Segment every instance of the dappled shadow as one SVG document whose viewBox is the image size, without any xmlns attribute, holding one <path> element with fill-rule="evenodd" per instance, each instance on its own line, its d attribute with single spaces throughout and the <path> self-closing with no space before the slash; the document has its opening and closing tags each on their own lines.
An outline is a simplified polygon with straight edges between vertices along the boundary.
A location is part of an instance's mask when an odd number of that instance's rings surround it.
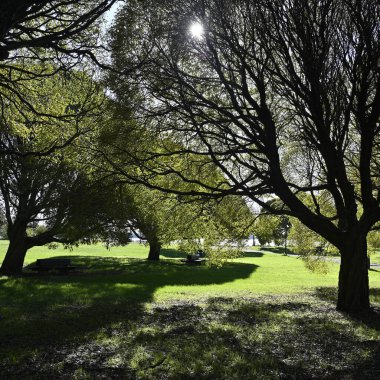
<svg viewBox="0 0 380 380">
<path fill-rule="evenodd" d="M 273 253 L 282 254 L 293 254 L 295 253 L 291 250 L 287 248 L 286 250 L 286 252 L 284 247 L 269 247 L 264 246 L 260 247 L 261 252 L 262 251 L 265 251 Z"/>
<path fill-rule="evenodd" d="M 100 340 L 87 341 L 79 345 L 55 345 L 41 363 L 36 356 L 33 361 L 22 362 L 15 377 L 13 372 L 8 378 L 27 379 L 74 378 L 79 368 L 82 378 L 133 379 L 244 379 L 266 378 L 271 379 L 330 379 L 347 378 L 376 379 L 370 372 L 365 376 L 357 377 L 353 376 L 364 363 L 358 352 L 362 350 L 371 350 L 371 359 L 377 343 L 365 341 L 348 329 L 340 314 L 329 309 L 321 314 L 321 304 L 315 305 L 305 298 L 294 302 L 279 297 L 268 302 L 262 299 L 243 299 L 216 297 L 201 303 L 182 301 L 154 305 L 134 319 L 122 321 L 117 325 L 103 331 Z M 9 366 L 4 368 L 6 374 L 10 374 Z M 36 377 L 30 376 L 35 368 Z"/>
<path fill-rule="evenodd" d="M 143 301 L 152 298 L 152 289 L 169 284 L 203 284 L 227 281 L 238 277 L 237 273 L 228 275 L 221 270 L 198 267 L 191 268 L 173 263 L 161 263 L 157 266 L 143 261 L 128 260 L 122 265 L 124 272 L 103 278 L 94 274 L 62 277 L 17 279 L 11 295 L 7 288 L 8 300 L 21 295 L 20 303 L 30 304 L 28 297 L 41 298 L 41 311 L 30 311 L 27 321 L 20 319 L 14 327 L 22 327 L 23 322 L 30 329 L 23 339 L 15 328 L 3 335 L 8 339 L 0 342 L 11 350 L 20 349 L 33 353 L 24 357 L 19 363 L 0 363 L 0 373 L 7 379 L 67 379 L 71 378 L 144 379 L 225 379 L 260 378 L 311 379 L 360 378 L 352 375 L 366 369 L 366 375 L 361 379 L 376 379 L 371 368 L 378 351 L 378 342 L 363 339 L 363 331 L 356 334 L 355 324 L 347 324 L 347 318 L 334 310 L 328 303 L 302 296 L 297 298 L 276 296 L 249 298 L 213 297 L 198 302 L 184 299 L 150 304 L 149 308 L 143 308 Z M 235 270 L 242 276 L 250 275 L 255 269 L 238 264 Z M 130 298 L 133 292 L 139 293 L 140 299 L 133 303 Z M 367 363 L 360 357 L 359 352 L 366 352 Z M 110 260 L 105 260 L 99 267 L 110 266 Z M 52 304 L 50 308 L 43 304 L 43 297 Z M 61 338 L 53 329 L 64 329 Z M 186 278 L 191 271 L 196 279 L 190 280 Z M 155 278 L 154 268 L 160 268 Z M 160 278 L 159 271 L 164 272 L 164 278 Z M 209 273 L 209 280 L 202 273 Z M 3 279 L 0 285 L 7 286 Z M 86 305 L 86 296 L 91 298 Z M 234 264 L 228 267 L 232 272 Z M 10 338 L 16 337 L 15 344 Z M 5 298 L 0 295 L 0 302 Z"/>
<path fill-rule="evenodd" d="M 337 290 L 338 291 L 336 287 L 320 287 L 316 289 L 315 294 L 319 299 L 326 301 L 334 302 L 336 304 L 338 292 L 337 294 Z"/>
<path fill-rule="evenodd" d="M 347 316 L 353 320 L 360 322 L 371 328 L 376 330 L 380 332 L 380 309 L 376 306 L 371 308 L 371 310 L 354 314 L 347 314 Z M 316 296 L 322 300 L 330 302 L 336 304 L 337 300 L 337 288 L 328 287 L 316 288 Z M 371 299 L 378 303 L 378 300 L 380 300 L 380 289 L 375 288 L 370 290 L 370 295 Z"/>
<path fill-rule="evenodd" d="M 19 278 L 8 278 L 4 277 L 0 279 L 0 358 L 4 352 L 9 355 L 13 352 L 31 352 L 36 349 L 43 352 L 51 346 L 84 342 L 96 335 L 102 330 L 127 321 L 137 323 L 144 315 L 146 303 L 152 301 L 156 290 L 165 286 L 198 285 L 221 284 L 248 277 L 259 267 L 253 264 L 237 263 L 229 263 L 221 268 L 210 268 L 206 266 L 189 267 L 176 260 L 163 260 L 159 262 L 151 262 L 144 260 L 123 258 L 76 256 L 61 256 L 61 258 L 71 258 L 73 265 L 83 265 L 86 269 L 81 272 L 71 273 L 67 276 L 51 274 L 38 275 L 32 274 Z M 22 379 L 20 372 L 17 376 Z"/>
<path fill-rule="evenodd" d="M 186 254 L 176 249 L 170 248 L 162 248 L 161 251 L 160 256 L 164 258 L 185 258 L 186 256 Z"/>
<path fill-rule="evenodd" d="M 264 255 L 264 253 L 259 251 L 244 251 L 241 257 L 250 258 L 256 258 L 263 257 Z"/>
<path fill-rule="evenodd" d="M 0 356 L 13 359 L 0 359 L 0 379 L 64 379 L 79 378 L 136 379 L 141 378 L 196 379 L 286 378 L 303 379 L 316 378 L 320 379 L 353 378 L 352 374 L 367 371 L 363 379 L 371 379 L 378 352 L 378 341 L 363 338 L 363 330 L 357 329 L 361 322 L 377 330 L 378 319 L 364 321 L 354 320 L 335 311 L 336 288 L 318 288 L 317 297 L 297 295 L 244 298 L 215 297 L 196 300 L 181 296 L 176 300 L 154 303 L 154 293 L 161 287 L 168 286 L 221 284 L 248 277 L 258 269 L 257 265 L 242 263 L 227 263 L 221 268 L 210 268 L 206 266 L 187 266 L 173 259 L 156 262 L 130 258 L 75 256 L 60 256 L 70 258 L 74 264 L 86 267 L 84 271 L 66 275 L 48 275 L 0 279 Z M 367 352 L 368 363 L 356 352 Z M 375 289 L 371 296 L 380 297 L 379 291 Z"/>
</svg>

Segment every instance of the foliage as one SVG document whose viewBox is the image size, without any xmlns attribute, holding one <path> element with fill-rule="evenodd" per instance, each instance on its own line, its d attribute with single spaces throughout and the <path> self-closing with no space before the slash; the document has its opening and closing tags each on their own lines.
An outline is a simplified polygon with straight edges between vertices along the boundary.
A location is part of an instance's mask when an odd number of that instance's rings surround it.
<svg viewBox="0 0 380 380">
<path fill-rule="evenodd" d="M 329 243 L 319 235 L 305 226 L 297 219 L 293 218 L 291 221 L 292 225 L 290 232 L 289 239 L 292 246 L 292 250 L 301 257 L 306 266 L 310 271 L 314 271 L 318 273 L 327 273 L 329 269 L 329 263 L 326 258 L 326 250 L 328 249 Z"/>
<path fill-rule="evenodd" d="M 0 211 L 0 239 L 7 239 L 7 229 L 5 216 L 2 211 L 1 213 Z"/>
<path fill-rule="evenodd" d="M 378 41 L 380 4 L 377 0 L 291 1 L 232 2 L 207 0 L 203 1 L 144 1 L 130 1 L 120 11 L 110 37 L 114 69 L 132 67 L 125 80 L 111 81 L 110 86 L 117 98 L 127 101 L 131 92 L 141 94 L 138 102 L 129 102 L 140 122 L 163 138 L 160 152 L 135 152 L 132 162 L 139 162 L 140 171 L 138 181 L 150 184 L 153 176 L 181 178 L 187 185 L 182 194 L 204 193 L 212 197 L 235 194 L 246 196 L 271 212 L 277 211 L 265 203 L 266 198 L 275 194 L 284 204 L 283 213 L 296 218 L 339 249 L 343 268 L 340 279 L 339 308 L 348 311 L 368 309 L 368 275 L 366 267 L 366 236 L 380 218 L 378 168 L 380 73 L 377 69 L 380 53 Z M 172 164 L 178 160 L 198 162 L 198 173 L 204 173 L 213 165 L 224 175 L 210 183 L 205 175 L 200 179 Z M 188 31 L 193 21 L 201 22 L 205 31 L 201 38 L 193 38 Z M 325 214 L 322 206 L 326 197 L 332 206 Z M 163 186 L 166 191 L 173 191 L 170 180 Z M 311 207 L 303 195 L 312 196 Z M 326 193 L 325 197 L 318 197 L 320 190 Z"/>
<path fill-rule="evenodd" d="M 6 218 L 8 236 L 10 240 L 9 253 L 2 265 L 3 271 L 21 271 L 23 258 L 27 249 L 36 245 L 41 245 L 56 241 L 74 242 L 86 234 L 97 233 L 105 219 L 105 190 L 93 186 L 88 164 L 87 149 L 95 135 L 102 116 L 101 110 L 104 99 L 101 89 L 86 74 L 78 72 L 68 77 L 62 74 L 33 81 L 27 80 L 24 85 L 28 93 L 25 98 L 28 104 L 10 103 L 3 115 L 0 137 L 3 152 L 0 156 L 1 202 Z M 8 95 L 9 100 L 15 95 L 10 91 Z M 33 105 L 34 111 L 30 110 L 29 103 Z"/>
<path fill-rule="evenodd" d="M 285 216 L 271 215 L 262 210 L 256 220 L 254 224 L 254 229 L 253 229 L 255 236 L 259 241 L 260 245 L 264 246 L 272 242 L 273 242 L 277 245 L 284 245 L 291 227 L 289 220 L 289 218 Z"/>
<path fill-rule="evenodd" d="M 254 232 L 255 236 L 259 241 L 260 245 L 264 246 L 273 241 L 274 237 L 274 231 L 278 224 L 278 218 L 274 216 L 270 215 L 260 215 L 255 222 L 254 227 Z"/>
<path fill-rule="evenodd" d="M 368 234 L 367 242 L 368 244 L 368 256 L 373 256 L 376 252 L 380 250 L 380 232 L 376 230 L 372 231 Z"/>
<path fill-rule="evenodd" d="M 158 252 L 162 245 L 178 240 L 182 250 L 193 255 L 199 248 L 204 250 L 212 262 L 219 264 L 241 248 L 240 240 L 247 236 L 252 219 L 252 215 L 245 201 L 240 196 L 233 196 L 220 200 L 214 200 L 207 197 L 182 195 L 183 191 L 192 192 L 197 186 L 183 183 L 180 177 L 169 175 L 162 178 L 153 176 L 149 188 L 139 184 L 138 179 L 145 175 L 133 161 L 136 153 L 148 156 L 154 152 L 161 157 L 157 164 L 157 168 L 168 165 L 197 177 L 202 181 L 207 180 L 210 184 L 222 177 L 222 173 L 214 166 L 207 165 L 202 171 L 198 170 L 203 159 L 188 160 L 167 158 L 161 155 L 164 146 L 169 145 L 174 149 L 180 148 L 180 144 L 168 138 L 158 136 L 136 120 L 131 119 L 132 108 L 121 99 L 110 103 L 108 120 L 101 132 L 98 147 L 100 153 L 101 171 L 117 183 L 121 183 L 120 192 L 124 202 L 119 208 L 121 218 L 128 221 L 132 229 L 141 231 L 151 247 L 155 245 Z M 171 184 L 172 192 L 158 191 L 167 183 Z M 130 177 L 138 180 L 129 181 Z"/>
<path fill-rule="evenodd" d="M 219 201 L 208 200 L 203 202 L 190 202 L 185 209 L 185 213 L 180 216 L 183 219 L 180 225 L 182 230 L 177 230 L 180 250 L 188 254 L 193 254 L 199 250 L 204 251 L 208 259 L 208 263 L 219 266 L 228 260 L 241 255 L 251 225 L 253 221 L 253 216 L 242 198 L 230 196 L 226 197 Z"/>
<path fill-rule="evenodd" d="M 99 36 L 101 16 L 118 0 L 89 0 L 85 1 L 69 0 L 30 0 L 26 1 L 18 0 L 3 0 L 0 5 L 0 92 L 2 99 L 5 92 L 12 92 L 13 97 L 23 101 L 28 94 L 24 86 L 26 80 L 44 79 L 62 70 L 70 72 L 74 65 L 79 64 L 83 65 L 83 56 L 87 57 L 98 63 L 95 53 L 100 50 L 104 52 L 104 48 L 98 40 Z M 56 67 L 53 72 L 46 68 L 45 64 Z M 19 76 L 23 76 L 23 80 L 21 82 Z"/>
</svg>

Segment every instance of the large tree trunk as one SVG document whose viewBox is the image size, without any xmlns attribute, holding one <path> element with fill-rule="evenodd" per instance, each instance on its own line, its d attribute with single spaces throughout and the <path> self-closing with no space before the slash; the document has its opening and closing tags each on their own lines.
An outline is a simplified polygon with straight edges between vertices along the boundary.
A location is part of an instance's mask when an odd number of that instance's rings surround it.
<svg viewBox="0 0 380 380">
<path fill-rule="evenodd" d="M 10 237 L 10 242 L 3 262 L 0 271 L 2 274 L 11 275 L 20 274 L 22 271 L 25 257 L 28 249 L 30 248 L 27 241 L 25 233 L 20 232 L 16 234 L 12 234 L 12 237 Z"/>
<path fill-rule="evenodd" d="M 337 309 L 345 312 L 354 313 L 368 310 L 370 307 L 369 296 L 369 285 L 367 259 L 367 249 L 366 236 L 363 235 L 354 240 L 347 241 L 346 246 L 340 250 L 341 254 L 341 261 L 339 277 Z"/>
<path fill-rule="evenodd" d="M 148 241 L 150 249 L 149 247 L 149 249 L 148 260 L 157 261 L 158 261 L 160 257 L 161 244 L 157 239 L 153 239 Z"/>
</svg>

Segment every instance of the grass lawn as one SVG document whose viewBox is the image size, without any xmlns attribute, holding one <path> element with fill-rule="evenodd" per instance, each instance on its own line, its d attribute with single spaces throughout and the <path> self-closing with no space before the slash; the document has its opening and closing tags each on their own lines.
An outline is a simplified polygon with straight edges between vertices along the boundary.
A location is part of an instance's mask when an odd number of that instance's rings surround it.
<svg viewBox="0 0 380 380">
<path fill-rule="evenodd" d="M 338 265 L 331 262 L 329 274 L 325 275 L 309 273 L 299 258 L 257 250 L 226 264 L 221 268 L 202 266 L 186 266 L 178 260 L 183 256 L 174 249 L 164 249 L 161 263 L 146 262 L 148 248 L 142 245 L 131 244 L 108 251 L 102 246 L 81 246 L 71 251 L 60 248 L 53 250 L 42 247 L 31 249 L 27 256 L 26 265 L 45 257 L 70 257 L 74 264 L 86 266 L 85 271 L 64 276 L 52 274 L 44 275 L 28 274 L 19 278 L 0 277 L 0 379 L 222 379 L 335 378 L 380 378 L 379 367 L 375 364 L 380 358 L 380 321 L 378 312 L 355 319 L 336 312 L 335 305 Z M 376 307 L 380 306 L 380 278 L 378 269 L 370 270 L 371 300 Z M 7 242 L 0 241 L 0 260 L 6 250 Z"/>
</svg>

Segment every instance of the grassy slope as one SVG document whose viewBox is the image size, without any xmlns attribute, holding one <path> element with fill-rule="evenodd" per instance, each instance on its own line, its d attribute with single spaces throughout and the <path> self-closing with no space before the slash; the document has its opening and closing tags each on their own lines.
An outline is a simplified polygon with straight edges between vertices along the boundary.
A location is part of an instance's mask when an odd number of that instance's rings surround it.
<svg viewBox="0 0 380 380">
<path fill-rule="evenodd" d="M 70 256 L 74 263 L 86 265 L 87 269 L 82 274 L 35 276 L 11 279 L 0 277 L 0 379 L 97 378 L 101 372 L 106 378 L 165 379 L 280 378 L 348 378 L 360 368 L 371 368 L 372 358 L 379 354 L 380 323 L 369 321 L 357 322 L 334 311 L 338 266 L 332 263 L 330 273 L 323 275 L 309 273 L 299 259 L 266 252 L 252 252 L 220 268 L 194 267 L 184 265 L 177 260 L 181 255 L 174 250 L 165 250 L 160 264 L 146 262 L 147 248 L 137 244 L 108 250 L 101 246 L 81 246 L 71 251 L 60 249 L 34 248 L 27 254 L 26 263 L 34 262 L 37 258 L 57 256 Z M 371 271 L 372 301 L 380 302 L 379 272 Z M 0 242 L 0 259 L 6 248 L 6 242 Z"/>
</svg>

